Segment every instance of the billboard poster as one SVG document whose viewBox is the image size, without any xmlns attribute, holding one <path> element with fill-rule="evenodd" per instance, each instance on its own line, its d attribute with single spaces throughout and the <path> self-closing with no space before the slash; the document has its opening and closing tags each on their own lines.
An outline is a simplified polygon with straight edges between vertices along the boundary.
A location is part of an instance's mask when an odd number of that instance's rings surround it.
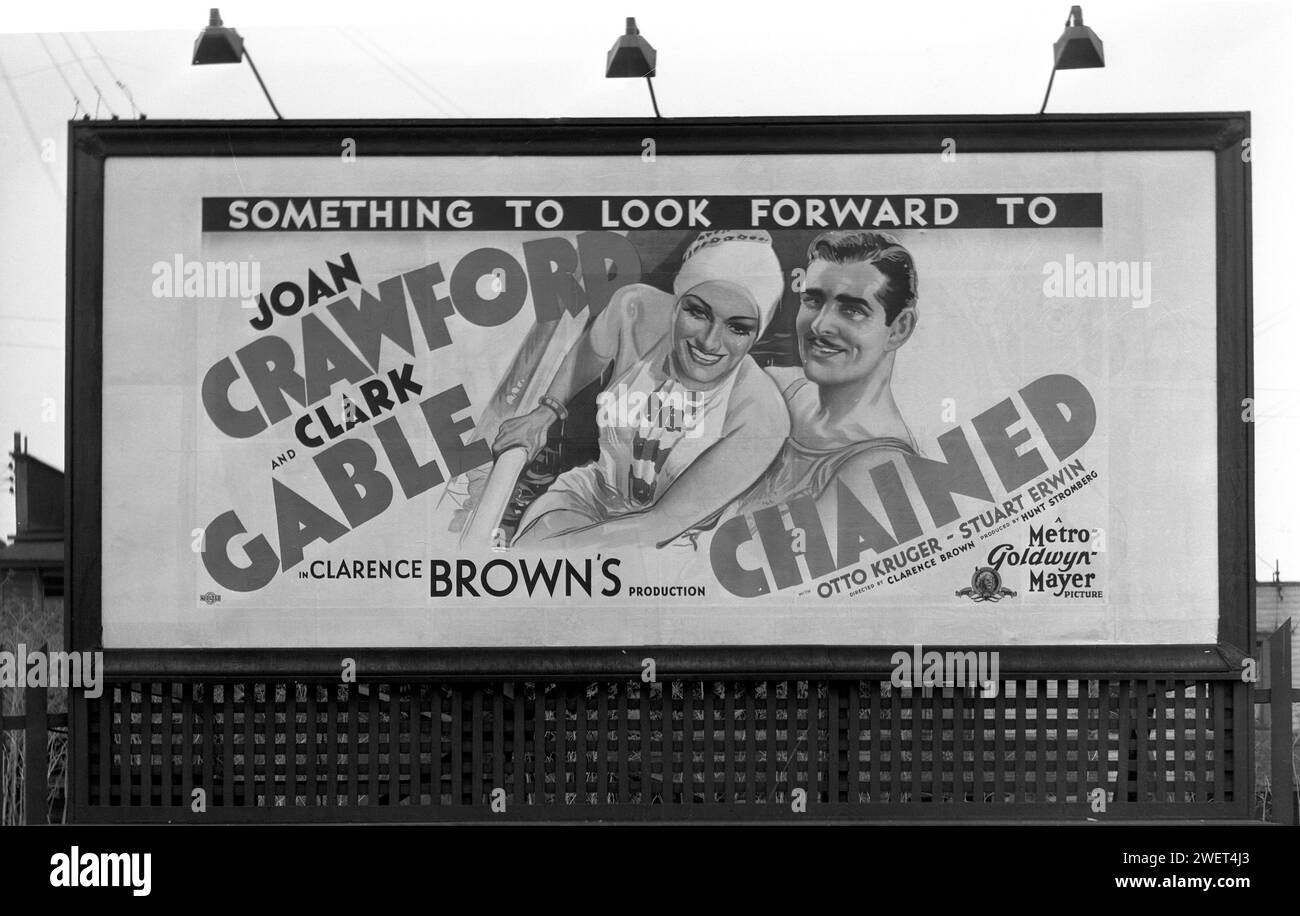
<svg viewBox="0 0 1300 916">
<path fill-rule="evenodd" d="M 540 647 L 670 645 L 1121 645 L 1214 643 L 1219 619 L 1216 448 L 1216 276 L 1214 158 L 1210 151 L 940 153 L 928 154 L 238 157 L 108 158 L 104 175 L 102 439 L 102 623 L 105 648 Z"/>
</svg>

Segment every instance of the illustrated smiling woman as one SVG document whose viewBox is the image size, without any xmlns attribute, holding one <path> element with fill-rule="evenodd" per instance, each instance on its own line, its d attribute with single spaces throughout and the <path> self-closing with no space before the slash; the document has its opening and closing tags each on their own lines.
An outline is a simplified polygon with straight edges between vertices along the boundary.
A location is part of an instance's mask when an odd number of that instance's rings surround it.
<svg viewBox="0 0 1300 916">
<path fill-rule="evenodd" d="M 789 415 L 778 387 L 747 354 L 773 317 L 782 291 L 782 272 L 766 231 L 703 232 L 686 252 L 671 295 L 638 283 L 620 290 L 569 351 L 539 405 L 529 413 L 503 422 L 493 448 L 497 454 L 521 446 L 532 459 L 544 446 L 549 427 L 567 415 L 566 401 L 612 366 L 611 381 L 603 396 L 619 402 L 651 405 L 633 416 L 603 409 L 598 417 L 600 448 L 596 462 L 565 472 L 524 514 L 513 544 L 566 549 L 634 544 L 663 546 L 749 489 L 776 456 L 789 431 Z"/>
</svg>

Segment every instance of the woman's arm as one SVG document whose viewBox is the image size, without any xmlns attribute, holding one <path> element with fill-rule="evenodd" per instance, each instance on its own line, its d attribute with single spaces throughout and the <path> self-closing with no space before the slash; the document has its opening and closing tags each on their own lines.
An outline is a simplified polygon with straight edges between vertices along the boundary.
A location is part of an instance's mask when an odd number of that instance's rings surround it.
<svg viewBox="0 0 1300 916">
<path fill-rule="evenodd" d="M 780 450 L 789 432 L 789 418 L 784 401 L 766 378 L 760 398 L 745 398 L 729 418 L 721 438 L 686 469 L 650 509 L 556 536 L 543 542 L 545 547 L 598 548 L 616 544 L 638 543 L 649 546 L 671 540 L 737 498 L 765 472 Z"/>
<path fill-rule="evenodd" d="M 548 397 L 563 405 L 586 386 L 597 380 L 608 366 L 626 356 L 625 350 L 649 349 L 667 329 L 662 314 L 664 303 L 653 300 L 652 295 L 661 297 L 667 294 L 636 283 L 618 291 L 604 310 L 582 333 L 566 354 L 547 390 Z M 513 447 L 526 447 L 531 460 L 545 445 L 547 433 L 558 417 L 550 408 L 539 405 L 529 412 L 502 422 L 492 449 L 497 455 Z"/>
</svg>

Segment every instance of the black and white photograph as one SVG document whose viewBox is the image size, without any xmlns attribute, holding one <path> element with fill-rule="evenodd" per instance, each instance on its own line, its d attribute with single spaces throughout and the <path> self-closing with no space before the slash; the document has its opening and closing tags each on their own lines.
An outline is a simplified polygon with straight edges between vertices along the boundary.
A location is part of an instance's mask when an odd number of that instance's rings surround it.
<svg viewBox="0 0 1300 916">
<path fill-rule="evenodd" d="M 1017 888 L 1105 901 L 1182 890 L 1230 906 L 1244 890 L 1288 892 L 1285 828 L 1297 826 L 1299 565 L 1300 321 L 1293 312 L 1297 11 L 1284 0 L 773 5 L 285 3 L 215 8 L 156 2 L 24 4 L 0 30 L 0 427 L 9 460 L 0 501 L 0 828 L 19 892 L 181 899 L 198 863 L 248 849 L 247 881 L 277 881 L 345 845 L 358 868 L 413 872 L 514 847 L 729 848 L 751 872 L 774 843 L 875 849 L 897 892 L 935 881 L 918 848 L 977 847 L 950 868 L 955 885 L 1014 867 Z M 327 881 L 296 878 L 268 901 L 333 900 Z"/>
</svg>

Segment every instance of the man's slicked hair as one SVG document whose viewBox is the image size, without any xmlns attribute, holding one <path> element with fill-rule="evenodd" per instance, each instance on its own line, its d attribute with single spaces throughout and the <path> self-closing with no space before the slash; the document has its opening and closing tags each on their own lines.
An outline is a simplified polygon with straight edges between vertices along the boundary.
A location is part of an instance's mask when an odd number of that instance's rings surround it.
<svg viewBox="0 0 1300 916">
<path fill-rule="evenodd" d="M 912 255 L 897 239 L 887 233 L 864 230 L 837 230 L 822 233 L 812 240 L 807 252 L 809 263 L 818 259 L 838 264 L 859 262 L 873 265 L 886 277 L 887 283 L 876 295 L 885 311 L 886 324 L 890 324 L 903 309 L 916 306 L 917 300 L 917 274 Z"/>
</svg>

